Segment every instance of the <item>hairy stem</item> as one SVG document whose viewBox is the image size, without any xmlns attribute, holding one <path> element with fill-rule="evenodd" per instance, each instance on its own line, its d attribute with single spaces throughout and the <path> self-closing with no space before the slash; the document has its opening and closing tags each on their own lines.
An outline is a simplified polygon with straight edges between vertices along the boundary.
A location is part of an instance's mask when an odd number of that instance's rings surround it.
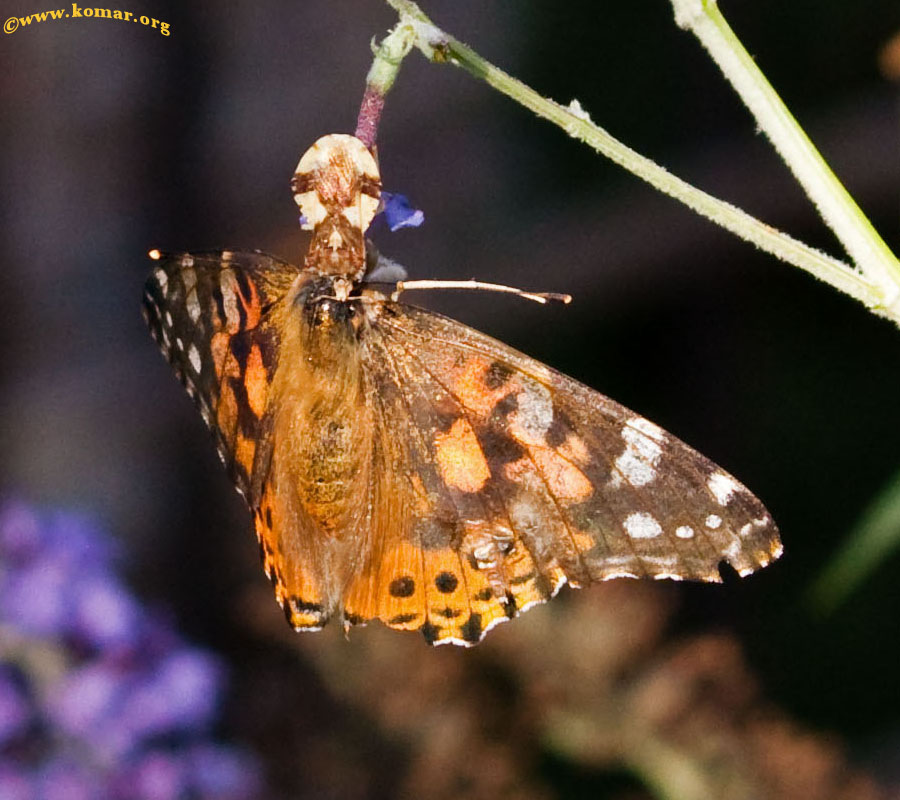
<svg viewBox="0 0 900 800">
<path fill-rule="evenodd" d="M 377 133 L 386 94 L 392 87 L 400 68 L 402 61 L 410 51 L 415 41 L 415 33 L 412 27 L 402 21 L 378 44 L 373 44 L 373 62 L 366 79 L 366 87 L 360 109 L 355 135 L 371 150 L 375 145 Z"/>
<path fill-rule="evenodd" d="M 850 253 L 855 257 L 862 253 L 867 260 L 867 269 L 861 274 L 848 264 L 807 245 L 753 217 L 736 207 L 694 187 L 630 148 L 593 122 L 576 100 L 565 106 L 542 96 L 526 85 L 501 70 L 435 25 L 412 0 L 385 0 L 400 14 L 401 20 L 415 32 L 415 45 L 430 61 L 458 66 L 565 131 L 670 196 L 767 252 L 806 271 L 859 301 L 872 310 L 900 324 L 900 278 L 893 280 L 894 274 L 900 275 L 896 260 L 855 205 L 856 213 L 844 216 L 849 225 L 867 229 L 870 233 L 864 235 L 858 230 L 856 238 L 868 240 L 868 247 L 857 247 Z M 876 238 L 881 246 L 874 246 L 872 236 Z"/>
<path fill-rule="evenodd" d="M 851 196 L 832 171 L 734 33 L 722 15 L 715 0 L 671 0 L 677 24 L 696 35 L 753 115 L 761 130 L 765 133 L 856 265 L 871 282 L 880 288 L 884 296 L 883 305 L 896 311 L 900 308 L 900 264 Z"/>
</svg>

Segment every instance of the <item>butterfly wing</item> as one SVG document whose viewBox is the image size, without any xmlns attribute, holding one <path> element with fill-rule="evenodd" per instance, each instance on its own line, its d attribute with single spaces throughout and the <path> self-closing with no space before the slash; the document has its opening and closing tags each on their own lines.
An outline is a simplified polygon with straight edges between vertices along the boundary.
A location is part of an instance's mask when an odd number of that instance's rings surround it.
<svg viewBox="0 0 900 800">
<path fill-rule="evenodd" d="M 345 606 L 350 622 L 379 618 L 392 627 L 421 629 L 430 641 L 469 644 L 479 641 L 492 626 L 552 596 L 565 581 L 576 586 L 623 576 L 720 581 L 719 564 L 725 560 L 743 576 L 780 556 L 778 531 L 763 504 L 733 477 L 671 435 L 608 398 L 485 335 L 444 317 L 400 304 L 384 303 L 365 340 L 379 433 L 379 496 L 392 499 L 373 523 L 370 562 L 347 588 Z"/>
<path fill-rule="evenodd" d="M 265 430 L 272 416 L 268 411 L 268 390 L 278 359 L 278 329 L 272 322 L 273 312 L 300 270 L 264 253 L 224 251 L 172 254 L 151 253 L 158 263 L 145 284 L 142 309 L 151 332 L 216 438 L 219 454 L 237 488 L 253 506 L 267 475 L 269 452 L 259 444 L 266 442 Z"/>
<path fill-rule="evenodd" d="M 341 366 L 353 367 L 353 348 L 338 353 L 336 369 L 306 370 L 309 354 L 305 348 L 303 319 L 294 303 L 298 291 L 316 276 L 264 253 L 225 251 L 163 255 L 153 251 L 158 262 L 144 288 L 144 314 L 151 331 L 216 438 L 221 459 L 253 513 L 264 569 L 290 624 L 297 629 L 318 630 L 337 606 L 345 573 L 355 565 L 350 542 L 337 540 L 310 518 L 309 510 L 298 498 L 298 483 L 310 474 L 310 462 L 328 453 L 327 426 L 336 422 L 339 411 L 333 408 L 321 431 L 311 432 L 308 424 L 322 398 L 346 398 L 345 417 L 356 411 L 351 377 L 340 383 Z M 366 506 L 365 491 L 351 493 L 336 506 L 354 512 Z M 362 469 L 359 483 L 365 485 L 369 473 Z M 365 433 L 365 422 L 356 428 Z"/>
</svg>

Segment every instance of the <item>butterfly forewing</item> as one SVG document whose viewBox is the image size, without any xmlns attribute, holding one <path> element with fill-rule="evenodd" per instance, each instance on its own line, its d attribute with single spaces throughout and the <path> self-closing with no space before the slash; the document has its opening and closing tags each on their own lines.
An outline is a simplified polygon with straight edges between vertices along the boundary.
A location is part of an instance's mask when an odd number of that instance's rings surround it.
<svg viewBox="0 0 900 800">
<path fill-rule="evenodd" d="M 154 251 L 157 263 L 144 288 L 143 312 L 153 335 L 217 439 L 219 453 L 239 491 L 255 504 L 267 473 L 271 416 L 268 412 L 268 391 L 278 358 L 278 326 L 272 322 L 272 310 L 283 297 L 299 271 L 295 267 L 258 252 L 224 251 L 164 255 Z"/>
<path fill-rule="evenodd" d="M 726 561 L 743 575 L 767 564 L 782 551 L 776 527 L 762 503 L 733 477 L 671 435 L 608 398 L 485 335 L 436 314 L 402 306 L 380 316 L 387 343 L 407 360 L 407 380 L 443 395 L 444 407 L 455 407 L 479 446 L 468 448 L 469 468 L 485 477 L 474 493 L 504 531 L 510 526 L 543 568 L 561 567 L 572 584 L 620 576 L 680 578 L 719 581 L 719 562 Z M 437 438 L 436 460 L 440 463 L 440 444 L 448 439 Z"/>
</svg>

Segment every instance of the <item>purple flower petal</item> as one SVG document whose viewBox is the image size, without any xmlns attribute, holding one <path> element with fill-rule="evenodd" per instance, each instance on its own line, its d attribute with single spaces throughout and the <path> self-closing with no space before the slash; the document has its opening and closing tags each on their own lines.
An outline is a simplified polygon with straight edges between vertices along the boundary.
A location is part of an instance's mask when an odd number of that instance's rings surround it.
<svg viewBox="0 0 900 800">
<path fill-rule="evenodd" d="M 262 786 L 261 771 L 257 762 L 246 754 L 235 749 L 219 745 L 204 745 L 195 747 L 189 754 L 189 762 L 191 773 L 191 784 L 198 796 L 204 800 L 245 800 L 259 795 Z"/>
<path fill-rule="evenodd" d="M 17 765 L 5 762 L 0 762 L 0 797 L 4 800 L 37 800 L 38 796 L 32 778 Z"/>
<path fill-rule="evenodd" d="M 67 759 L 50 760 L 37 774 L 37 796 L 44 800 L 104 800 L 109 797 L 100 776 L 81 764 L 77 764 Z"/>
<path fill-rule="evenodd" d="M 57 561 L 38 560 L 8 575 L 0 593 L 0 617 L 25 634 L 40 636 L 60 635 L 65 631 L 70 615 L 66 600 L 72 581 L 72 577 L 67 565 Z"/>
<path fill-rule="evenodd" d="M 116 550 L 113 540 L 87 519 L 77 514 L 59 512 L 51 516 L 46 526 L 47 531 L 46 542 L 56 556 L 81 569 L 106 569 L 112 562 Z"/>
<path fill-rule="evenodd" d="M 123 705 L 122 716 L 128 720 L 134 735 L 142 738 L 182 730 L 202 730 L 211 723 L 217 708 L 222 677 L 220 663 L 210 655 L 197 649 L 183 648 L 163 659 L 156 669 L 137 684 Z"/>
<path fill-rule="evenodd" d="M 8 669 L 0 669 L 0 746 L 16 736 L 24 730 L 31 718 L 32 714 L 28 699 L 18 682 Z M 6 796 L 0 790 L 0 797 Z"/>
<path fill-rule="evenodd" d="M 110 576 L 98 574 L 85 579 L 74 592 L 71 627 L 73 633 L 82 641 L 100 649 L 125 644 L 136 644 L 141 632 L 141 611 L 135 600 L 119 582 Z"/>
<path fill-rule="evenodd" d="M 0 551 L 6 560 L 17 562 L 29 557 L 39 549 L 45 537 L 35 514 L 24 504 L 15 503 L 4 506 L 0 511 Z"/>
<path fill-rule="evenodd" d="M 103 734 L 109 718 L 118 716 L 120 706 L 130 676 L 117 666 L 106 662 L 94 662 L 70 672 L 49 694 L 45 708 L 46 715 L 58 728 L 72 736 L 95 740 Z"/>
<path fill-rule="evenodd" d="M 123 778 L 120 782 L 122 787 L 117 796 L 126 800 L 178 800 L 187 796 L 189 787 L 186 781 L 187 771 L 182 758 L 172 753 L 152 751 L 141 756 L 139 762 L 125 771 Z"/>
<path fill-rule="evenodd" d="M 381 195 L 382 205 L 382 212 L 389 227 L 392 232 L 404 227 L 419 227 L 424 221 L 424 212 L 419 209 L 413 209 L 410 205 L 408 198 L 404 195 L 382 191 Z"/>
</svg>

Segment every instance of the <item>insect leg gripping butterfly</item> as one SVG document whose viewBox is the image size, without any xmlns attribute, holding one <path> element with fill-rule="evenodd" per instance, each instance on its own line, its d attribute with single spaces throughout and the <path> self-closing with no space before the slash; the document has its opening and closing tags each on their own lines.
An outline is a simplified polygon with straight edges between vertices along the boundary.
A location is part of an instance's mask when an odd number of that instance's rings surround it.
<svg viewBox="0 0 900 800">
<path fill-rule="evenodd" d="M 225 251 L 151 255 L 157 262 L 144 291 L 144 310 L 150 329 L 213 433 L 227 471 L 252 510 L 265 568 L 290 624 L 297 630 L 317 630 L 333 617 L 350 626 L 377 619 L 392 628 L 421 631 L 429 643 L 475 644 L 495 625 L 551 598 L 566 581 L 574 587 L 618 577 L 720 581 L 719 566 L 724 560 L 743 576 L 769 563 L 782 553 L 777 529 L 762 503 L 734 478 L 668 433 L 599 393 L 459 322 L 396 301 L 372 283 L 367 284 L 365 232 L 378 208 L 381 182 L 374 157 L 356 137 L 334 134 L 321 139 L 301 158 L 292 186 L 313 239 L 302 268 L 258 252 Z"/>
</svg>

